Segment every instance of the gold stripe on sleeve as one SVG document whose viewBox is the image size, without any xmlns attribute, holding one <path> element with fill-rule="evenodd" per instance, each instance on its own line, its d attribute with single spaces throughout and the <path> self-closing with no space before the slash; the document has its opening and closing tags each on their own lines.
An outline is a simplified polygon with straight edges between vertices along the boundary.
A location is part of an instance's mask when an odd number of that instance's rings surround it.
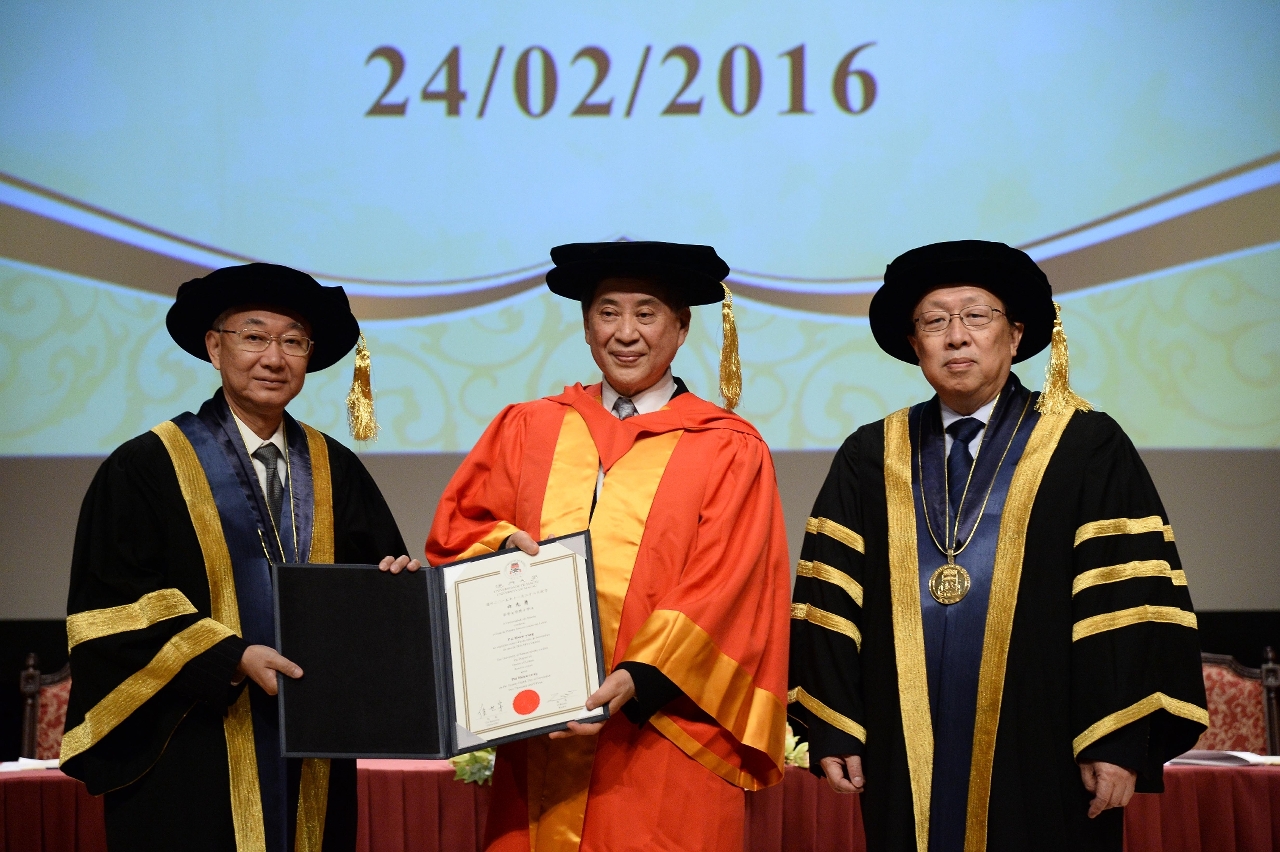
<svg viewBox="0 0 1280 852">
<path fill-rule="evenodd" d="M 826 518 L 817 518 L 811 517 L 806 521 L 805 532 L 825 535 L 842 543 L 859 553 L 865 554 L 865 544 L 862 536 L 838 523 Z"/>
<path fill-rule="evenodd" d="M 1080 526 L 1075 534 L 1074 546 L 1078 546 L 1085 541 L 1097 537 L 1127 534 L 1139 534 L 1153 532 L 1162 532 L 1166 541 L 1172 541 L 1172 528 L 1164 524 L 1163 519 L 1158 515 L 1138 519 L 1122 518 L 1094 521 Z"/>
<path fill-rule="evenodd" d="M 980 668 L 966 820 L 965 852 L 980 852 L 988 848 L 988 824 L 993 766 L 1014 617 L 1024 559 L 1030 516 L 1046 470 L 1074 413 L 1074 408 L 1059 414 L 1043 414 L 1033 429 L 1010 483 L 999 528 Z M 923 713 L 930 712 L 926 698 Z"/>
<path fill-rule="evenodd" d="M 747 791 L 756 791 L 778 782 L 776 778 L 764 783 L 754 777 L 749 773 L 733 765 L 705 746 L 687 732 L 671 717 L 659 709 L 648 721 L 655 729 L 688 755 L 709 770 L 726 781 Z M 580 848 L 580 840 L 572 847 L 558 847 L 561 848 Z"/>
<path fill-rule="evenodd" d="M 912 490 L 911 455 L 908 409 L 901 409 L 884 420 L 884 473 L 887 507 L 891 608 L 899 697 L 912 798 L 917 852 L 928 852 L 932 766 L 934 746 L 926 672 L 918 561 L 916 520 Z"/>
<path fill-rule="evenodd" d="M 1085 588 L 1141 577 L 1166 577 L 1175 585 L 1186 585 L 1185 575 L 1181 570 L 1173 571 L 1166 560 L 1141 560 L 1093 569 L 1083 572 L 1074 579 L 1072 589 L 1073 597 Z"/>
<path fill-rule="evenodd" d="M 1072 637 L 1073 642 L 1095 634 L 1144 622 L 1157 622 L 1175 624 L 1195 629 L 1198 625 L 1195 614 L 1176 607 L 1143 605 L 1118 611 L 1095 616 L 1081 620 L 1073 626 Z"/>
<path fill-rule="evenodd" d="M 791 618 L 799 620 L 804 620 L 827 629 L 843 634 L 852 639 L 860 651 L 861 637 L 859 629 L 849 620 L 811 605 L 802 603 L 793 603 L 791 607 Z"/>
<path fill-rule="evenodd" d="M 781 778 L 784 769 L 786 710 L 781 697 L 757 685 L 754 678 L 733 659 L 719 648 L 710 635 L 683 612 L 659 609 L 652 613 L 629 643 L 626 652 L 626 660 L 648 664 L 662 671 L 690 699 L 742 744 L 767 755 L 777 768 L 777 778 L 752 778 L 750 774 L 736 770 L 728 774 L 721 773 L 719 764 L 708 763 L 692 751 L 687 753 L 730 782 L 748 789 L 760 789 Z"/>
<path fill-rule="evenodd" d="M 198 611 L 177 588 L 167 588 L 144 594 L 136 603 L 113 607 L 86 611 L 67 616 L 68 651 L 80 643 L 120 633 L 147 628 L 161 621 L 183 615 L 194 614 Z"/>
<path fill-rule="evenodd" d="M 816 578 L 843 588 L 858 606 L 863 606 L 863 590 L 861 585 L 847 574 L 824 563 L 814 561 L 800 560 L 797 565 L 797 576 Z"/>
<path fill-rule="evenodd" d="M 799 703 L 820 719 L 834 727 L 854 737 L 865 744 L 867 737 L 866 728 L 844 715 L 834 710 L 805 691 L 803 687 L 798 686 L 791 689 L 788 693 L 788 703 Z"/>
<path fill-rule="evenodd" d="M 1073 752 L 1077 757 L 1082 750 L 1103 737 L 1159 709 L 1163 709 L 1172 714 L 1201 724 L 1208 727 L 1210 723 L 1209 712 L 1202 707 L 1156 692 L 1125 708 L 1107 716 L 1092 725 L 1073 740 Z"/>
<path fill-rule="evenodd" d="M 504 521 L 497 521 L 492 529 L 481 538 L 459 554 L 456 560 L 462 560 L 493 553 L 499 550 L 506 539 L 520 529 L 514 525 Z"/>
<path fill-rule="evenodd" d="M 124 680 L 86 713 L 82 722 L 63 736 L 60 761 L 64 763 L 94 746 L 171 681 L 187 662 L 233 634 L 227 627 L 206 617 L 175 635 L 163 645 L 147 665 Z"/>
</svg>

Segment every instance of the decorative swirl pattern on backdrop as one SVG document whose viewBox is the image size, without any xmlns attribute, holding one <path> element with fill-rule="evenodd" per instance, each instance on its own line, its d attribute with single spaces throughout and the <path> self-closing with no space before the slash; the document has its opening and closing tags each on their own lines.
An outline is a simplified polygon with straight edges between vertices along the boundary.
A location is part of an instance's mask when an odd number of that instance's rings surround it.
<svg viewBox="0 0 1280 852">
<path fill-rule="evenodd" d="M 1072 356 L 1072 382 L 1082 395 L 1116 418 L 1140 447 L 1280 447 L 1280 249 L 1273 248 L 1068 297 L 1062 301 Z M 0 263 L 0 454 L 101 454 L 184 409 L 194 410 L 217 386 L 217 374 L 174 347 L 163 327 L 168 299 L 11 262 Z M 558 392 L 564 385 L 599 377 L 584 341 L 578 307 L 539 289 L 466 314 L 364 323 L 373 357 L 373 380 L 383 433 L 369 451 L 466 451 L 504 404 Z M 882 355 L 863 320 L 794 313 L 743 299 L 736 304 L 743 357 L 744 393 L 740 412 L 754 423 L 775 450 L 835 448 L 852 429 L 930 394 L 918 370 Z M 346 437 L 344 399 L 351 372 L 349 361 L 311 376 L 291 412 L 339 438 Z M 694 328 L 674 367 L 695 392 L 715 399 L 720 315 L 713 309 L 695 309 Z M 1027 361 L 1018 371 L 1029 387 L 1040 387 L 1045 355 Z"/>
<path fill-rule="evenodd" d="M 1280 241 L 1280 155 L 1279 151 L 1022 246 L 1042 265 L 1059 295 Z M 255 260 L 238 252 L 200 243 L 0 171 L 0 257 L 171 297 L 180 283 L 222 266 Z M 355 314 L 362 320 L 434 316 L 486 306 L 541 287 L 546 265 L 538 265 L 447 281 L 388 281 L 307 271 L 323 281 L 346 285 Z M 880 276 L 865 272 L 840 279 L 819 279 L 737 270 L 728 281 L 741 296 L 776 306 L 825 315 L 865 316 Z"/>
</svg>

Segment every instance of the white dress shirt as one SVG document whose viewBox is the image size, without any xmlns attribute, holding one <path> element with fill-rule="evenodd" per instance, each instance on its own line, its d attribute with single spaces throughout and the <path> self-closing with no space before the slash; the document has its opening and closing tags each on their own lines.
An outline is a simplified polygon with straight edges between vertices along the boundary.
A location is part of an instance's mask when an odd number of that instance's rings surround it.
<svg viewBox="0 0 1280 852">
<path fill-rule="evenodd" d="M 675 380 L 669 367 L 662 378 L 652 386 L 630 398 L 638 413 L 643 414 L 651 413 L 662 409 L 670 400 L 676 389 Z M 621 395 L 609 385 L 607 379 L 602 379 L 602 404 L 612 414 L 614 405 Z"/>
<path fill-rule="evenodd" d="M 945 452 L 948 457 L 954 440 L 952 436 L 945 431 L 952 423 L 967 416 L 982 421 L 983 427 L 969 443 L 969 447 L 972 457 L 976 459 L 985 434 L 985 429 L 991 417 L 995 405 L 999 398 L 998 396 L 968 416 L 962 415 L 950 408 L 940 400 L 942 422 L 945 438 Z"/>
<path fill-rule="evenodd" d="M 266 469 L 264 464 L 252 456 L 263 444 L 270 443 L 275 444 L 281 455 L 281 461 L 278 465 L 278 472 L 282 488 L 287 492 L 288 486 L 288 466 L 283 462 L 287 458 L 285 436 L 283 420 L 273 435 L 268 439 L 262 439 L 247 426 L 233 411 L 232 413 L 258 479 L 261 491 L 265 500 L 266 490 Z"/>
</svg>

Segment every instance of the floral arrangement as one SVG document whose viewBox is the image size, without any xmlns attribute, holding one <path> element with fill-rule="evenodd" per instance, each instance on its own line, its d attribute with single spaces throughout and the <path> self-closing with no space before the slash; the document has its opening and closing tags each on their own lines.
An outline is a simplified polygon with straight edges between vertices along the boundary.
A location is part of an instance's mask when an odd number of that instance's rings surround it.
<svg viewBox="0 0 1280 852">
<path fill-rule="evenodd" d="M 810 764 L 808 751 L 809 744 L 800 740 L 794 733 L 789 723 L 786 728 L 786 733 L 784 751 L 785 758 L 784 763 L 788 766 L 793 766 L 808 769 Z"/>
<path fill-rule="evenodd" d="M 490 783 L 493 772 L 495 756 L 495 749 L 489 748 L 461 754 L 448 759 L 455 769 L 455 779 L 468 783 L 484 784 Z"/>
</svg>

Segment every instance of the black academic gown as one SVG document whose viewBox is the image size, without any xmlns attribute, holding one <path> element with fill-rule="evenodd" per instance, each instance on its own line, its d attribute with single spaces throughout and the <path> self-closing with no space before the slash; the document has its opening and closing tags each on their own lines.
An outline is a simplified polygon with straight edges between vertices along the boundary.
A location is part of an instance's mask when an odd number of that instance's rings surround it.
<svg viewBox="0 0 1280 852">
<path fill-rule="evenodd" d="M 1001 521 L 981 648 L 963 848 L 1011 850 L 1120 850 L 1123 811 L 1114 808 L 1091 821 L 1077 760 L 1102 759 L 1138 771 L 1138 791 L 1161 791 L 1163 762 L 1192 746 L 1207 723 L 1194 614 L 1167 516 L 1137 451 L 1118 425 L 1102 412 L 1039 416 L 1010 483 Z M 811 766 L 818 775 L 822 756 L 861 754 L 867 782 L 861 803 L 869 850 L 928 850 L 934 726 L 925 660 L 920 567 L 943 563 L 940 553 L 922 550 L 917 534 L 915 434 L 910 426 L 928 408 L 937 417 L 937 399 L 860 428 L 840 447 L 809 519 L 794 593 L 789 710 L 799 733 L 809 741 Z M 1022 392 L 1014 376 L 1006 392 Z"/>
<path fill-rule="evenodd" d="M 210 570 L 170 454 L 154 430 L 124 443 L 102 464 L 84 499 L 75 542 L 68 604 L 73 630 L 71 654 L 72 685 L 66 729 L 79 750 L 68 760 L 65 740 L 63 771 L 85 782 L 91 794 L 104 794 L 108 842 L 112 849 L 235 850 L 225 716 L 247 688 L 256 714 L 270 713 L 275 701 L 246 679 L 237 688 L 229 685 L 247 641 L 212 620 Z M 392 515 L 376 484 L 353 452 L 329 437 L 311 433 L 327 450 L 332 495 L 333 560 L 342 563 L 369 563 L 407 551 Z M 354 760 L 331 761 L 323 833 L 325 851 L 355 848 L 356 782 Z M 285 763 L 287 834 L 267 846 L 292 849 L 301 760 Z M 220 391 L 200 412 L 214 420 L 228 413 Z M 287 435 L 295 446 L 302 427 L 286 415 Z M 248 601 L 238 588 L 242 615 L 255 603 L 270 608 L 270 601 Z M 294 452 L 293 476 L 301 483 L 307 476 Z M 263 512 L 259 491 L 256 513 Z"/>
</svg>

